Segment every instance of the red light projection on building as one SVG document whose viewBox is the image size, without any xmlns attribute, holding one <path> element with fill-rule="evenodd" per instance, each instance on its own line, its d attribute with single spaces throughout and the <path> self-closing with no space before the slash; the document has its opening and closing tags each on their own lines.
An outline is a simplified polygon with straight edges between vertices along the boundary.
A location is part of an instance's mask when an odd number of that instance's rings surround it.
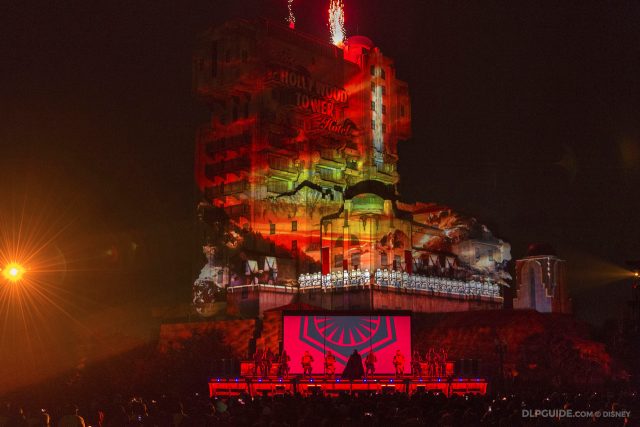
<svg viewBox="0 0 640 427">
<path fill-rule="evenodd" d="M 196 145 L 196 180 L 202 196 L 198 212 L 205 226 L 206 240 L 216 248 L 213 264 L 220 266 L 218 278 L 199 277 L 200 287 L 208 285 L 235 290 L 242 286 L 288 286 L 301 290 L 377 285 L 428 291 L 435 295 L 465 295 L 500 303 L 499 285 L 509 278 L 504 267 L 510 258 L 509 247 L 477 222 L 436 204 L 403 204 L 396 193 L 399 142 L 411 138 L 411 110 L 408 85 L 397 78 L 394 64 L 365 36 L 352 36 L 339 47 L 285 26 L 263 21 L 239 20 L 211 30 L 201 37 L 194 59 L 194 91 L 211 111 L 211 120 L 199 130 Z M 214 302 L 196 291 L 193 302 L 200 307 Z M 363 304 L 373 309 L 374 298 Z"/>
</svg>

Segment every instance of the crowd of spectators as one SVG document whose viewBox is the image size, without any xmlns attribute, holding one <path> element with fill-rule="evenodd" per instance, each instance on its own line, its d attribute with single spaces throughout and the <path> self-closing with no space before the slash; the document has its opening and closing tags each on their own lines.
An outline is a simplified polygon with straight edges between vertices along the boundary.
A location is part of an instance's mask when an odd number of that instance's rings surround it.
<svg viewBox="0 0 640 427">
<path fill-rule="evenodd" d="M 228 398 L 210 398 L 203 380 L 213 370 L 212 361 L 231 357 L 231 352 L 217 333 L 197 335 L 184 342 L 182 347 L 159 354 L 154 344 L 104 360 L 55 379 L 50 379 L 0 398 L 0 427 L 207 427 L 211 426 L 300 427 L 320 426 L 335 427 L 384 426 L 548 426 L 640 426 L 640 395 L 629 391 L 630 383 L 569 384 L 562 382 L 554 386 L 552 381 L 540 381 L 540 376 L 516 383 L 494 381 L 493 386 L 508 392 L 483 396 L 471 395 L 447 397 L 443 394 L 419 392 L 410 396 L 405 394 L 347 394 L 331 397 L 321 395 L 239 396 Z M 600 412 L 600 417 L 528 417 L 535 410 L 549 409 Z M 553 366 L 544 372 L 563 372 L 568 377 L 581 378 L 571 370 Z M 580 393 L 575 390 L 591 388 L 610 392 Z M 165 390 L 167 395 L 157 394 L 153 390 Z M 566 390 L 566 393 L 549 392 L 544 390 Z"/>
<path fill-rule="evenodd" d="M 28 407 L 4 402 L 0 409 L 0 427 L 48 426 L 53 427 L 196 427 L 222 426 L 291 427 L 325 426 L 329 427 L 389 426 L 544 426 L 548 425 L 589 426 L 634 426 L 638 424 L 640 398 L 637 393 L 597 394 L 578 394 L 501 395 L 492 397 L 473 395 L 447 397 L 441 394 L 420 392 L 410 396 L 401 393 L 380 395 L 362 394 L 344 394 L 336 397 L 291 395 L 251 397 L 245 395 L 229 398 L 212 398 L 195 393 L 185 397 L 158 396 L 154 398 L 133 397 L 125 399 L 119 395 L 107 400 L 91 398 L 77 406 L 71 404 L 47 406 L 43 401 L 40 406 L 26 401 Z M 594 416 L 568 417 L 523 417 L 525 410 L 557 409 L 594 412 Z"/>
</svg>

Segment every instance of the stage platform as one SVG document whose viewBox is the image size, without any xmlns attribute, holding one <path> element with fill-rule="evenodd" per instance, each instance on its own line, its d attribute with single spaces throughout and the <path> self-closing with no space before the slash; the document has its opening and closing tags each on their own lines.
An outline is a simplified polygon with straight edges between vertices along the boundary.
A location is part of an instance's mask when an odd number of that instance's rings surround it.
<svg viewBox="0 0 640 427">
<path fill-rule="evenodd" d="M 264 378 L 250 376 L 233 378 L 212 378 L 209 383 L 210 397 L 224 397 L 237 396 L 244 393 L 254 396 L 266 395 L 273 396 L 298 393 L 305 395 L 322 394 L 331 396 L 343 393 L 391 393 L 400 392 L 412 394 L 419 391 L 433 391 L 442 393 L 448 397 L 454 394 L 486 394 L 487 388 L 487 381 L 482 378 L 419 378 L 415 377 L 395 378 L 391 376 L 377 375 L 366 379 L 349 381 L 338 378 L 330 379 L 323 376 L 315 376 L 311 378 L 303 378 L 299 376 L 291 376 L 287 378 L 270 377 Z"/>
</svg>

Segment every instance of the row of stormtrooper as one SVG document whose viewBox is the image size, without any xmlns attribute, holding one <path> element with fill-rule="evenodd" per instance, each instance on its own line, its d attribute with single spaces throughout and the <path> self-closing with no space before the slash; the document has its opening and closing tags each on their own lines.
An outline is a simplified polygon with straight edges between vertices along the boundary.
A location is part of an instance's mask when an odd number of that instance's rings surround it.
<svg viewBox="0 0 640 427">
<path fill-rule="evenodd" d="M 427 291 L 446 294 L 465 296 L 492 297 L 499 297 L 501 286 L 487 278 L 480 280 L 476 278 L 467 279 L 426 274 L 415 274 L 397 270 L 390 270 L 386 269 L 376 269 L 373 274 L 367 269 L 355 269 L 339 271 L 333 271 L 327 274 L 317 273 L 303 273 L 298 276 L 297 285 L 302 289 L 328 289 L 353 286 L 364 286 L 373 283 L 379 286 Z M 212 282 L 219 288 L 233 287 L 241 285 L 264 284 L 276 285 L 278 280 L 278 263 L 276 257 L 266 256 L 262 264 L 255 260 L 247 260 L 245 264 L 244 279 L 230 273 L 228 268 L 214 265 L 212 257 L 201 273 L 200 278 L 195 282 Z"/>
<path fill-rule="evenodd" d="M 374 284 L 380 286 L 428 291 L 438 293 L 466 296 L 500 297 L 500 285 L 490 281 L 468 280 L 416 274 L 410 274 L 406 272 L 383 269 L 377 269 L 373 276 Z M 320 273 L 313 273 L 301 274 L 298 278 L 299 288 L 304 289 L 323 288 L 327 289 L 344 287 L 370 285 L 372 277 L 368 269 L 334 272 L 324 275 Z"/>
</svg>

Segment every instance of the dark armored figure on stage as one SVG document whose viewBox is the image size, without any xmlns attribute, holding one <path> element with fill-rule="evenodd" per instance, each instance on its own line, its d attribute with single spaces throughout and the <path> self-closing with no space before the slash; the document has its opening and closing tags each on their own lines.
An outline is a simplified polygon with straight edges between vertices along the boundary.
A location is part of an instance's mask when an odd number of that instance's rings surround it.
<svg viewBox="0 0 640 427">
<path fill-rule="evenodd" d="M 283 377 L 288 377 L 290 368 L 289 364 L 291 360 L 290 356 L 287 354 L 286 350 L 283 350 L 280 356 L 278 371 L 278 376 Z"/>
<path fill-rule="evenodd" d="M 349 358 L 342 375 L 342 378 L 346 379 L 353 380 L 361 379 L 364 375 L 364 370 L 361 357 L 356 348 L 353 352 Z"/>
</svg>

